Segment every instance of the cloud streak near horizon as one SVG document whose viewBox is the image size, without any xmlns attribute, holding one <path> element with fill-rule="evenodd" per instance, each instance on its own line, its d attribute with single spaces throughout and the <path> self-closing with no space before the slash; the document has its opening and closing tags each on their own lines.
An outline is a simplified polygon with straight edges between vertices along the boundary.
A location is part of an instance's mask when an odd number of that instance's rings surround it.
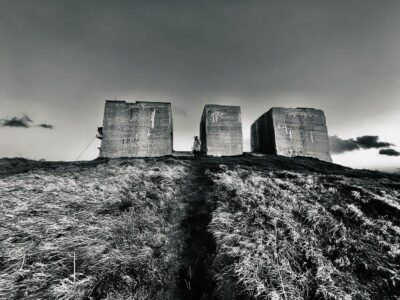
<svg viewBox="0 0 400 300">
<path fill-rule="evenodd" d="M 392 149 L 381 149 L 379 152 L 380 155 L 393 156 L 400 156 L 400 152 L 396 150 Z"/>
<path fill-rule="evenodd" d="M 2 119 L 1 122 L 2 127 L 14 127 L 29 128 L 33 122 L 27 115 L 23 115 L 22 117 L 14 117 L 6 119 Z"/>
<path fill-rule="evenodd" d="M 41 127 L 47 129 L 53 129 L 54 127 L 53 125 L 45 123 L 41 123 L 43 124 L 39 124 L 35 126 Z"/>
<path fill-rule="evenodd" d="M 395 145 L 388 142 L 379 141 L 379 136 L 366 135 L 350 139 L 342 139 L 336 135 L 334 136 L 330 136 L 329 139 L 331 151 L 332 154 L 340 154 L 346 152 L 358 150 L 362 149 L 381 148 L 386 148 Z"/>
<path fill-rule="evenodd" d="M 48 123 L 35 124 L 31 118 L 25 114 L 21 117 L 15 117 L 15 116 L 10 118 L 0 119 L 0 126 L 3 127 L 28 128 L 33 127 L 39 127 L 47 129 L 54 129 L 53 125 L 47 124 Z"/>
</svg>

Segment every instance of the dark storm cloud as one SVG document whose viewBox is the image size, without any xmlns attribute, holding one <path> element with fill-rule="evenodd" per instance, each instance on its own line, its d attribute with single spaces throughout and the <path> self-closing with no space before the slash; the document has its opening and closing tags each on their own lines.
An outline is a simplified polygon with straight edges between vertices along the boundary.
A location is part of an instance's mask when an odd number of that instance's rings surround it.
<svg viewBox="0 0 400 300">
<path fill-rule="evenodd" d="M 400 156 L 400 152 L 393 149 L 381 149 L 379 152 L 379 154 L 383 155 L 392 156 Z"/>
<path fill-rule="evenodd" d="M 17 127 L 28 128 L 30 127 L 32 122 L 34 122 L 26 115 L 21 116 L 23 117 L 14 117 L 1 120 L 0 123 L 3 127 Z"/>
<path fill-rule="evenodd" d="M 29 128 L 35 126 L 35 127 L 39 127 L 49 129 L 53 129 L 53 125 L 52 125 L 45 123 L 37 124 L 33 124 L 33 120 L 28 116 L 24 114 L 22 117 L 14 117 L 2 119 L 0 119 L 0 126 L 5 127 L 10 127 Z"/>
<path fill-rule="evenodd" d="M 356 144 L 365 149 L 376 148 L 382 148 L 392 146 L 393 144 L 387 142 L 383 142 L 379 141 L 378 142 L 379 138 L 378 136 L 371 136 L 367 135 L 365 136 L 357 137 L 355 141 Z"/>
<path fill-rule="evenodd" d="M 331 149 L 331 153 L 337 154 L 361 149 L 382 148 L 392 146 L 393 144 L 386 142 L 379 141 L 379 136 L 373 136 L 367 135 L 358 137 L 354 139 L 342 139 L 335 135 L 336 136 L 330 136 L 329 139 Z"/>
<path fill-rule="evenodd" d="M 349 151 L 358 150 L 359 150 L 359 147 L 353 139 L 344 140 L 335 135 L 336 136 L 331 136 L 329 137 L 330 147 L 331 153 L 341 153 Z"/>
</svg>

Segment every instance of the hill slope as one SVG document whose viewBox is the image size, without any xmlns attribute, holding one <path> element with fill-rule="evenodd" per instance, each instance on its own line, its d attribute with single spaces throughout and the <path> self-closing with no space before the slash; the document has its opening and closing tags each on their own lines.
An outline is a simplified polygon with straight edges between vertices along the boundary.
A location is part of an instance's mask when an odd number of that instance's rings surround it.
<svg viewBox="0 0 400 300">
<path fill-rule="evenodd" d="M 90 162 L 40 162 L 17 159 L 0 159 L 0 299 L 283 299 L 397 299 L 400 295 L 400 176 L 363 170 L 355 170 L 308 158 L 291 159 L 275 156 L 260 157 L 212 158 L 180 158 L 98 160 Z"/>
</svg>

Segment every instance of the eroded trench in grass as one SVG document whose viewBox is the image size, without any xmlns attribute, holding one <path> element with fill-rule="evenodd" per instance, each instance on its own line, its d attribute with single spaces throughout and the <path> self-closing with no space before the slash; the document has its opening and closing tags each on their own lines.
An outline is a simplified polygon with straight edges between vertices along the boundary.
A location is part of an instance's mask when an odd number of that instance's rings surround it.
<svg viewBox="0 0 400 300">
<path fill-rule="evenodd" d="M 181 223 L 185 238 L 181 261 L 182 265 L 179 271 L 177 282 L 178 294 L 181 299 L 212 299 L 215 285 L 211 268 L 215 253 L 216 245 L 213 236 L 208 230 L 214 205 L 210 198 L 211 191 L 213 183 L 208 175 L 209 171 L 204 165 L 194 162 L 192 172 L 192 177 L 189 183 L 185 186 L 184 199 L 181 199 L 187 204 L 185 215 Z"/>
<path fill-rule="evenodd" d="M 207 163 L 202 160 L 183 162 L 184 169 L 183 176 L 179 174 L 179 180 L 175 182 L 176 190 L 172 199 L 167 209 L 159 207 L 158 213 L 152 208 L 154 214 L 163 220 L 159 225 L 167 225 L 165 244 L 160 246 L 160 250 L 158 255 L 154 252 L 158 261 L 165 261 L 161 256 L 173 254 L 175 262 L 171 265 L 174 269 L 169 269 L 168 263 L 158 268 L 157 272 L 165 272 L 166 276 L 175 277 L 175 282 L 169 281 L 170 285 L 165 285 L 168 281 L 164 281 L 157 287 L 164 291 L 160 293 L 155 292 L 157 284 L 152 288 L 148 298 L 144 295 L 134 296 L 138 299 L 185 299 L 215 299 L 215 283 L 212 268 L 216 250 L 215 240 L 209 228 L 215 206 L 212 176 L 212 172 L 220 168 L 213 162 Z M 118 205 L 118 210 L 126 214 L 133 214 L 137 219 L 144 210 L 142 206 L 135 208 L 137 192 L 141 190 L 140 184 L 135 181 L 125 192 L 126 196 Z M 156 172 L 150 179 L 154 184 L 154 191 L 147 191 L 145 196 L 148 202 L 158 202 L 164 197 L 159 195 L 166 178 L 168 182 L 168 175 L 160 174 L 158 167 L 149 169 Z M 103 293 L 98 295 L 99 300 L 107 295 Z M 165 215 L 167 210 L 173 210 L 168 213 L 170 217 Z M 134 226 L 141 225 L 137 221 Z M 165 276 L 160 273 L 160 277 Z"/>
</svg>

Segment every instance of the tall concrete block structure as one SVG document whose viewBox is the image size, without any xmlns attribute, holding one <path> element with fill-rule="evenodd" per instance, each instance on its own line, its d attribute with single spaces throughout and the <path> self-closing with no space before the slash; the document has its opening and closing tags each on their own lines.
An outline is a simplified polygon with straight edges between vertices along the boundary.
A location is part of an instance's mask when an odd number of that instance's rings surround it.
<svg viewBox="0 0 400 300">
<path fill-rule="evenodd" d="M 288 108 L 274 107 L 257 119 L 251 126 L 251 148 L 253 152 L 257 152 L 287 156 L 308 156 L 331 162 L 330 148 L 328 136 L 325 116 L 322 110 L 310 108 Z"/>
<path fill-rule="evenodd" d="M 241 155 L 243 152 L 242 129 L 241 116 L 241 111 L 239 106 L 207 105 L 206 104 L 201 118 L 200 129 L 200 139 L 202 143 L 202 153 L 206 155 L 215 156 L 232 156 Z"/>
<path fill-rule="evenodd" d="M 123 101 L 119 101 L 107 100 L 105 104 L 103 127 L 100 127 L 98 136 L 102 141 L 100 151 L 100 157 L 114 158 L 121 157 L 154 157 L 168 155 L 172 153 L 173 143 L 173 126 L 171 104 L 159 102 L 139 102 L 131 103 Z"/>
</svg>

